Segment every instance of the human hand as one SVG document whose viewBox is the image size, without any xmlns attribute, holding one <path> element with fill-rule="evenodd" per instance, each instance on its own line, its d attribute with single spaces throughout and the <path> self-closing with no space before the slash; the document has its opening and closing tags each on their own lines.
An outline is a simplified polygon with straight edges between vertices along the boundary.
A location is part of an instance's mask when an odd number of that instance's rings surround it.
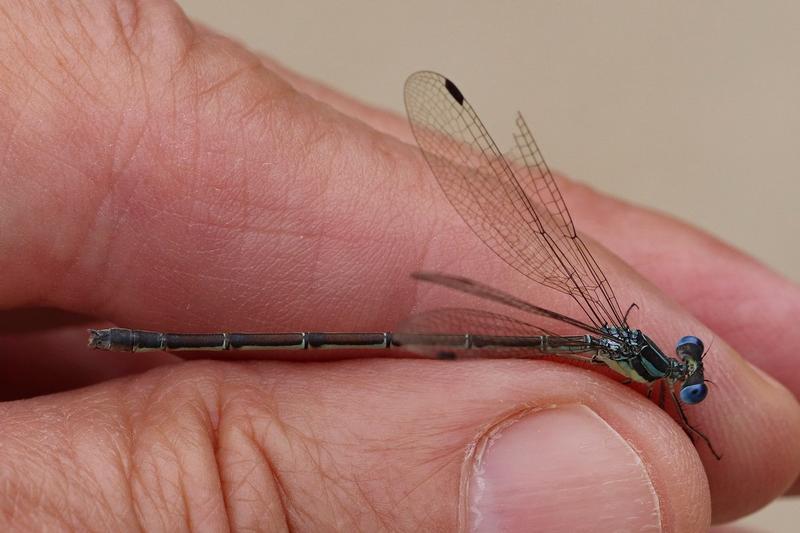
<svg viewBox="0 0 800 533">
<path fill-rule="evenodd" d="M 684 225 L 562 180 L 562 188 L 578 227 L 613 250 L 703 321 L 704 326 L 609 253 L 597 253 L 622 302 L 638 302 L 637 326 L 669 342 L 688 332 L 716 341 L 705 365 L 715 385 L 706 401 L 688 411 L 725 455 L 719 463 L 701 446 L 697 451 L 675 422 L 636 392 L 588 370 L 548 362 L 516 361 L 435 362 L 373 359 L 320 364 L 199 362 L 162 367 L 143 374 L 3 405 L 3 525 L 9 528 L 74 527 L 176 529 L 180 527 L 292 529 L 452 529 L 480 514 L 486 527 L 497 521 L 545 530 L 583 527 L 637 529 L 653 524 L 672 531 L 704 530 L 712 514 L 717 522 L 746 514 L 781 494 L 798 474 L 800 417 L 795 397 L 741 360 L 734 347 L 797 393 L 800 386 L 788 352 L 800 339 L 787 321 L 800 307 L 798 289 L 735 251 Z M 16 396 L 60 390 L 172 360 L 162 353 L 133 361 L 120 354 L 87 352 L 77 314 L 98 316 L 122 325 L 173 330 L 386 330 L 434 299 L 452 298 L 410 281 L 410 271 L 443 270 L 490 282 L 550 308 L 555 295 L 529 286 L 481 245 L 446 202 L 413 145 L 402 119 L 366 108 L 301 78 L 186 20 L 172 2 L 96 2 L 69 11 L 61 6 L 6 6 L 2 32 L 4 156 L 0 213 L 1 300 L 5 308 L 4 362 Z M 45 331 L 10 331 L 31 322 L 31 307 L 53 309 L 35 314 Z M 42 360 L 69 370 L 57 375 L 34 366 Z"/>
</svg>

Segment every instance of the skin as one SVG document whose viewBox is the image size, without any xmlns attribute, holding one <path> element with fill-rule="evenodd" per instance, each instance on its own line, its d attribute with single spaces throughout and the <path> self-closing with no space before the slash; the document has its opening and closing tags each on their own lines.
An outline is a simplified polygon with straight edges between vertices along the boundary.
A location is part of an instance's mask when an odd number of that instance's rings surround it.
<svg viewBox="0 0 800 533">
<path fill-rule="evenodd" d="M 632 321 L 670 353 L 673 342 L 686 333 L 713 340 L 705 375 L 714 382 L 706 402 L 687 409 L 692 421 L 708 433 L 724 458 L 717 462 L 700 443 L 696 449 L 672 419 L 634 390 L 588 369 L 540 361 L 478 361 L 462 363 L 370 359 L 326 363 L 177 361 L 171 354 L 124 355 L 87 351 L 84 327 L 112 323 L 146 329 L 199 330 L 388 330 L 416 310 L 441 305 L 482 303 L 410 280 L 409 272 L 436 269 L 484 281 L 546 307 L 569 311 L 569 303 L 515 273 L 480 243 L 448 204 L 415 148 L 402 118 L 367 107 L 301 77 L 188 20 L 174 3 L 153 0 L 145 2 L 0 3 L 0 103 L 3 162 L 0 172 L 0 293 L 3 355 L 0 451 L 0 528 L 178 529 L 183 527 L 293 529 L 452 529 L 457 527 L 464 450 L 510 411 L 559 403 L 589 405 L 639 452 L 658 493 L 664 530 L 692 531 L 748 514 L 788 491 L 800 469 L 799 375 L 792 347 L 800 345 L 800 329 L 791 326 L 800 309 L 800 289 L 750 258 L 677 220 L 615 200 L 561 177 L 560 186 L 573 215 L 622 302 L 639 304 Z"/>
</svg>

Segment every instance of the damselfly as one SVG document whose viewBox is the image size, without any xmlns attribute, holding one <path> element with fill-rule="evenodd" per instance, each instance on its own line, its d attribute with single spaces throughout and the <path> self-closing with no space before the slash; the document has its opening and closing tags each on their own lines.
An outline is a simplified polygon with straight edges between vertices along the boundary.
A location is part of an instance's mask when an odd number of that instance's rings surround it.
<svg viewBox="0 0 800 533">
<path fill-rule="evenodd" d="M 90 330 L 89 346 L 100 349 L 122 351 L 169 350 L 254 350 L 263 352 L 252 358 L 269 359 L 269 350 L 328 348 L 403 348 L 428 357 L 455 359 L 470 357 L 566 358 L 604 365 L 631 381 L 647 384 L 649 397 L 654 384 L 659 384 L 662 408 L 665 394 L 673 400 L 681 424 L 690 437 L 701 437 L 716 458 L 720 458 L 707 437 L 689 423 L 681 403 L 696 404 L 704 400 L 708 391 L 704 376 L 702 340 L 694 336 L 684 336 L 676 343 L 677 358 L 668 356 L 646 334 L 628 325 L 628 315 L 634 304 L 623 314 L 608 280 L 577 232 L 560 191 L 522 115 L 516 118 L 515 146 L 509 155 L 503 155 L 468 101 L 454 83 L 440 74 L 424 71 L 411 75 L 405 85 L 405 104 L 413 133 L 432 171 L 452 205 L 479 238 L 504 261 L 531 280 L 571 297 L 586 317 L 579 319 L 545 309 L 483 284 L 464 278 L 438 273 L 415 273 L 415 278 L 490 300 L 536 317 L 536 324 L 485 310 L 458 308 L 435 309 L 412 317 L 394 332 L 358 333 L 166 333 L 120 328 Z M 572 335 L 556 334 L 542 323 L 559 323 L 581 333 Z"/>
</svg>

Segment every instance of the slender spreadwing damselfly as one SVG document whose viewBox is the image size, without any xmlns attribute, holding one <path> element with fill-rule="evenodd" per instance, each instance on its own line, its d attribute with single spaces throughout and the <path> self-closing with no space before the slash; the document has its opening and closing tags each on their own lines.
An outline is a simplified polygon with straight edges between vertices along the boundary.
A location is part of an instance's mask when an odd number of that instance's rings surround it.
<svg viewBox="0 0 800 533">
<path fill-rule="evenodd" d="M 296 332 L 292 333 L 167 333 L 120 328 L 90 330 L 89 345 L 93 348 L 118 351 L 179 350 L 250 350 L 253 359 L 269 359 L 270 350 L 315 349 L 321 348 L 376 349 L 400 348 L 423 356 L 440 359 L 485 358 L 562 358 L 603 365 L 624 377 L 626 381 L 646 384 L 649 397 L 654 385 L 659 385 L 661 407 L 668 395 L 677 410 L 679 422 L 690 437 L 702 439 L 717 459 L 721 458 L 706 435 L 690 424 L 682 405 L 703 402 L 708 392 L 703 368 L 704 346 L 699 338 L 685 335 L 676 343 L 676 358 L 666 354 L 645 333 L 628 325 L 628 313 L 636 306 L 632 305 L 623 313 L 604 273 L 579 236 L 556 183 L 523 117 L 517 114 L 514 149 L 504 156 L 467 100 L 453 82 L 440 74 L 424 71 L 411 75 L 405 85 L 405 104 L 413 133 L 432 171 L 451 204 L 480 239 L 505 262 L 531 280 L 568 296 L 581 308 L 581 319 L 536 306 L 499 290 L 468 279 L 440 273 L 414 273 L 415 278 L 510 307 L 530 318 L 523 320 L 485 310 L 462 308 L 440 308 L 414 315 L 393 332 L 353 333 Z M 550 322 L 571 328 L 576 334 L 554 334 Z"/>
</svg>

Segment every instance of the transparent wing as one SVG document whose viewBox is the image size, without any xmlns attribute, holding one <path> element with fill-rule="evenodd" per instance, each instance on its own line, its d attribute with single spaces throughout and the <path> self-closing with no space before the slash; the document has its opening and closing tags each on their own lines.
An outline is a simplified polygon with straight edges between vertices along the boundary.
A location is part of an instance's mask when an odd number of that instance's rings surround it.
<svg viewBox="0 0 800 533">
<path fill-rule="evenodd" d="M 571 216 L 549 168 L 544 159 L 539 148 L 522 115 L 518 113 L 516 121 L 517 130 L 514 134 L 515 145 L 509 154 L 512 167 L 519 178 L 520 185 L 525 191 L 527 195 L 538 199 L 537 208 L 543 208 L 552 218 L 555 226 L 562 235 L 572 238 L 577 236 Z"/>
<path fill-rule="evenodd" d="M 405 88 L 406 108 L 413 132 L 426 159 L 450 202 L 484 243 L 511 266 L 532 280 L 571 296 L 578 303 L 594 325 L 623 324 L 624 320 L 608 283 L 588 250 L 576 234 L 564 202 L 524 121 L 519 122 L 516 153 L 525 170 L 522 182 L 489 135 L 476 113 L 456 86 L 442 75 L 431 72 L 418 72 L 407 80 Z"/>
<path fill-rule="evenodd" d="M 605 302 L 612 313 L 617 325 L 626 325 L 615 295 L 606 277 L 577 233 L 565 202 L 553 176 L 523 116 L 518 112 L 516 122 L 518 132 L 514 133 L 515 146 L 510 153 L 512 166 L 526 195 L 535 199 L 536 209 L 544 208 L 550 218 L 545 220 L 551 223 L 545 225 L 555 230 L 564 238 L 560 240 L 570 257 L 570 264 L 575 266 L 579 272 L 585 289 L 593 291 L 589 298 L 598 303 Z"/>
<path fill-rule="evenodd" d="M 502 291 L 467 278 L 432 272 L 414 272 L 412 278 L 436 284 L 493 301 L 522 311 L 568 324 L 584 331 L 601 336 L 607 336 L 604 331 L 596 327 L 559 313 L 531 304 Z"/>
</svg>

